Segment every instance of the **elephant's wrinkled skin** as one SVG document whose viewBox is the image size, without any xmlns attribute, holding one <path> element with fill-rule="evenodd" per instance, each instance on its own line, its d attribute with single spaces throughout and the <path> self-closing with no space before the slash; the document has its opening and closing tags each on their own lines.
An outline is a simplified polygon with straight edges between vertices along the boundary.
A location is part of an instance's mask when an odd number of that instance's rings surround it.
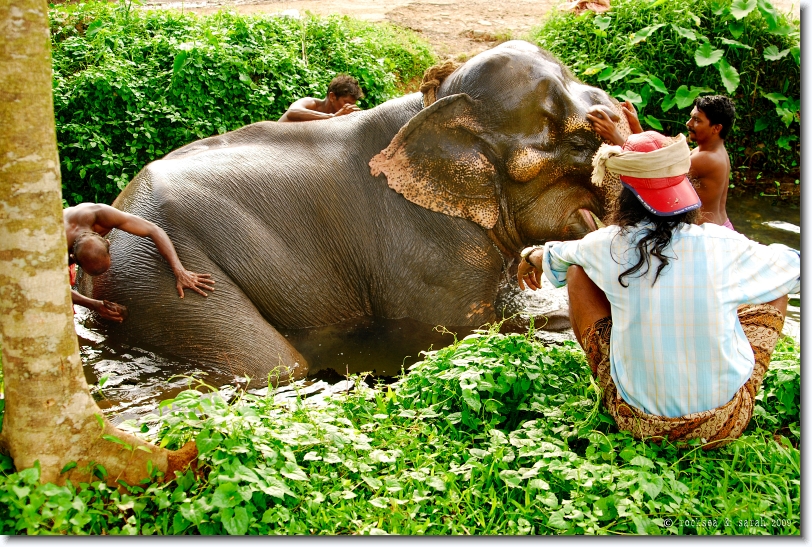
<svg viewBox="0 0 812 547">
<path fill-rule="evenodd" d="M 433 325 L 477 326 L 496 319 L 494 303 L 501 274 L 523 247 L 553 239 L 579 238 L 593 228 L 589 210 L 602 217 L 602 195 L 589 182 L 591 156 L 601 143 L 584 116 L 589 107 L 599 103 L 614 109 L 612 100 L 603 91 L 578 83 L 555 60 L 528 43 L 513 40 L 469 60 L 440 85 L 435 103 L 423 109 L 420 93 L 409 95 L 360 113 L 324 121 L 286 124 L 263 122 L 189 144 L 142 169 L 113 205 L 157 223 L 167 231 L 187 269 L 212 273 L 218 284 L 207 299 L 192 294 L 178 300 L 171 271 L 148 241 L 117 230 L 111 234 L 112 268 L 104 276 L 83 280 L 82 290 L 129 307 L 129 319 L 119 329 L 130 341 L 248 375 L 261 382 L 276 368 L 275 383 L 306 375 L 307 362 L 275 329 L 326 325 L 362 315 L 413 319 Z"/>
</svg>

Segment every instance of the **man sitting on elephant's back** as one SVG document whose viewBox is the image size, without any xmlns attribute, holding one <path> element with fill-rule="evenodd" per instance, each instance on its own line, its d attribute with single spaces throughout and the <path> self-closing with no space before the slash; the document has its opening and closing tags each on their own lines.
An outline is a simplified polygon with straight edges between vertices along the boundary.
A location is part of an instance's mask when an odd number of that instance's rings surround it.
<svg viewBox="0 0 812 547">
<path fill-rule="evenodd" d="M 327 119 L 353 113 L 361 110 L 355 103 L 364 96 L 356 79 L 348 75 L 339 75 L 330 82 L 326 98 L 322 99 L 307 97 L 295 101 L 279 119 L 278 122 L 295 122 Z"/>
<path fill-rule="evenodd" d="M 135 235 L 152 239 L 160 253 L 169 264 L 176 278 L 176 287 L 180 298 L 184 297 L 183 289 L 188 288 L 203 296 L 208 296 L 202 289 L 213 291 L 211 274 L 199 274 L 185 269 L 179 259 L 172 243 L 165 231 L 155 224 L 147 220 L 104 204 L 82 203 L 63 210 L 63 219 L 68 247 L 71 285 L 75 284 L 75 264 L 79 265 L 85 273 L 92 276 L 101 275 L 110 268 L 109 240 L 102 237 L 115 228 Z M 83 306 L 96 312 L 103 318 L 121 323 L 126 315 L 126 307 L 104 300 L 95 300 L 72 290 L 71 294 L 73 304 Z"/>
</svg>

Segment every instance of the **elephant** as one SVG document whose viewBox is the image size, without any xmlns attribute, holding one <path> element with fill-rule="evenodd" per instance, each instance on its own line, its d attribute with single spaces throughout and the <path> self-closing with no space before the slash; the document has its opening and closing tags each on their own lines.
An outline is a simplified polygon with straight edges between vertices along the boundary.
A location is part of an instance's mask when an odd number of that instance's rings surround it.
<svg viewBox="0 0 812 547">
<path fill-rule="evenodd" d="M 591 160 L 601 141 L 584 116 L 591 106 L 619 114 L 619 105 L 602 90 L 581 83 L 552 55 L 525 41 L 509 41 L 473 57 L 423 93 L 411 93 L 368 110 L 328 120 L 296 123 L 260 122 L 188 144 L 143 167 L 112 205 L 156 223 L 169 234 L 185 267 L 214 275 L 217 289 L 206 298 L 192 294 L 177 299 L 172 272 L 149 241 L 115 229 L 109 236 L 112 266 L 103 276 L 81 278 L 80 292 L 126 305 L 130 315 L 123 324 L 108 327 L 129 342 L 276 385 L 306 376 L 309 363 L 278 331 L 323 326 L 357 317 L 408 318 L 431 325 L 479 326 L 499 318 L 494 304 L 500 282 L 525 246 L 585 236 L 606 211 L 607 190 L 590 184 Z"/>
</svg>

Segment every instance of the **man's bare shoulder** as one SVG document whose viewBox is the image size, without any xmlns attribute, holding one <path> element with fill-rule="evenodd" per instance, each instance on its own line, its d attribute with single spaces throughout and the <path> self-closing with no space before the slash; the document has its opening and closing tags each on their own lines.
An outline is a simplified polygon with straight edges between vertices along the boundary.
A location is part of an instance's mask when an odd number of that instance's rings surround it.
<svg viewBox="0 0 812 547">
<path fill-rule="evenodd" d="M 719 172 L 723 173 L 727 171 L 728 161 L 726 153 L 720 154 L 718 150 L 704 150 L 697 148 L 691 152 L 690 160 L 691 162 L 690 172 L 693 177 L 699 178 L 703 178 L 714 175 Z"/>
</svg>

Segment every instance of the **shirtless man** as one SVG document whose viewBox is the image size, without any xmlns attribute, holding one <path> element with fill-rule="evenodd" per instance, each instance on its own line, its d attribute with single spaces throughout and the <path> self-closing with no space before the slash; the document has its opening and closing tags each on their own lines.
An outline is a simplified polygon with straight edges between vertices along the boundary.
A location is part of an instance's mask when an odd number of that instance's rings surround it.
<svg viewBox="0 0 812 547">
<path fill-rule="evenodd" d="M 305 97 L 294 102 L 278 121 L 283 122 L 293 122 L 326 119 L 353 113 L 361 110 L 355 103 L 364 96 L 357 81 L 353 77 L 346 75 L 339 75 L 330 82 L 326 99 L 318 99 L 310 97 Z"/>
<path fill-rule="evenodd" d="M 181 263 L 171 241 L 165 232 L 154 223 L 104 204 L 83 203 L 63 210 L 63 220 L 66 233 L 71 274 L 71 284 L 75 282 L 75 264 L 79 265 L 86 274 L 93 276 L 100 275 L 110 268 L 109 240 L 102 237 L 115 228 L 138 236 L 151 238 L 162 256 L 167 260 L 177 280 L 176 285 L 180 299 L 184 297 L 183 288 L 191 289 L 204 297 L 208 295 L 201 289 L 212 291 L 214 282 L 210 274 L 200 274 L 186 270 Z M 122 322 L 126 315 L 126 307 L 107 301 L 94 300 L 71 290 L 72 303 L 98 312 L 105 319 Z"/>
<path fill-rule="evenodd" d="M 699 97 L 695 100 L 690 119 L 686 124 L 689 132 L 688 139 L 693 141 L 698 145 L 691 151 L 691 166 L 688 176 L 693 183 L 702 203 L 701 209 L 702 217 L 698 224 L 710 222 L 734 229 L 727 216 L 725 206 L 729 186 L 730 166 L 729 156 L 724 145 L 724 140 L 735 118 L 735 109 L 730 98 L 716 95 Z M 593 107 L 587 114 L 587 118 L 592 124 L 593 128 L 600 136 L 613 144 L 622 145 L 624 140 L 620 135 L 614 122 L 601 108 Z M 626 101 L 620 105 L 633 133 L 642 133 L 642 129 L 635 108 L 630 102 Z"/>
</svg>

